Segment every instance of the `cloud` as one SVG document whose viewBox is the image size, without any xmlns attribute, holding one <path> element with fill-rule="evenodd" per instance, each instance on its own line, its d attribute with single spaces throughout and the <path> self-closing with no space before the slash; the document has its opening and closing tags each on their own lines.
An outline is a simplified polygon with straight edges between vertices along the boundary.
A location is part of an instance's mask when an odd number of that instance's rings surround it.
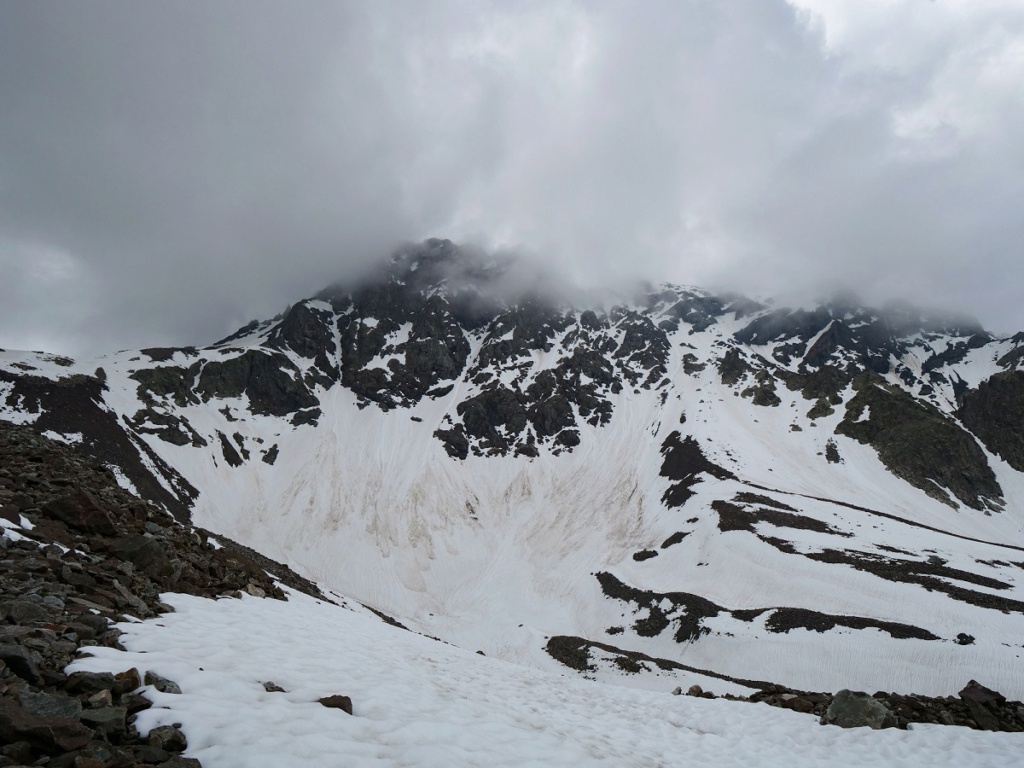
<svg viewBox="0 0 1024 768">
<path fill-rule="evenodd" d="M 1024 278 L 1018 257 L 1024 152 L 1021 145 L 1024 16 L 1015 1 L 896 0 L 889 3 L 759 0 L 644 3 L 570 2 L 305 3 L 300 7 L 259 1 L 149 4 L 98 2 L 60 6 L 15 1 L 0 7 L 0 261 L 6 278 L 0 285 L 0 347 L 44 339 L 58 351 L 86 352 L 157 343 L 204 343 L 362 269 L 400 242 L 440 236 L 536 253 L 583 282 L 599 285 L 635 276 L 807 297 L 834 284 L 855 288 L 874 301 L 896 295 L 973 312 L 1002 331 L 1024 326 L 1024 313 L 1011 288 Z M 45 252 L 75 266 L 75 278 L 28 278 Z"/>
</svg>

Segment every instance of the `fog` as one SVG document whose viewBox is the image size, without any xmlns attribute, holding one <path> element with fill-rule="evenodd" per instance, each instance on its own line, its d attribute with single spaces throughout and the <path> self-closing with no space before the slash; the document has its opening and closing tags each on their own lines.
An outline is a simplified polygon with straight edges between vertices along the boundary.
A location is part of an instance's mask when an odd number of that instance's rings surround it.
<svg viewBox="0 0 1024 768">
<path fill-rule="evenodd" d="M 1016 0 L 896 0 L 882 4 L 843 0 L 696 0 L 665 2 L 304 2 L 43 3 L 8 0 L 0 8 L 0 345 L 80 355 L 136 346 L 207 343 L 342 279 L 353 279 L 400 244 L 440 236 L 503 253 L 523 253 L 585 288 L 664 280 L 807 302 L 843 287 L 874 303 L 897 297 L 975 315 L 995 333 L 1023 329 L 1024 227 L 1024 6 Z"/>
</svg>

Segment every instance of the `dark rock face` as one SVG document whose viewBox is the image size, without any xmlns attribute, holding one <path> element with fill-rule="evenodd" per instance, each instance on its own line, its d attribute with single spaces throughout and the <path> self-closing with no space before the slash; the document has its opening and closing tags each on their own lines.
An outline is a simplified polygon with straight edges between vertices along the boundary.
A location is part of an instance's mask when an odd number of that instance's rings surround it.
<svg viewBox="0 0 1024 768">
<path fill-rule="evenodd" d="M 462 373 L 469 351 L 469 344 L 453 316 L 451 304 L 439 296 L 427 297 L 394 280 L 385 287 L 361 290 L 352 294 L 350 310 L 338 319 L 338 330 L 341 340 L 341 381 L 361 398 L 386 410 L 414 405 L 441 382 L 453 379 Z M 391 340 L 390 335 L 399 333 L 404 327 L 409 329 L 406 340 Z M 372 364 L 378 358 L 391 358 L 386 364 Z"/>
<path fill-rule="evenodd" d="M 849 306 L 833 304 L 811 310 L 777 310 L 760 316 L 735 334 L 735 338 L 743 344 L 765 344 L 776 341 L 774 357 L 777 362 L 787 366 L 798 359 L 800 372 L 829 365 L 872 371 L 881 374 L 887 373 L 890 367 L 890 357 L 900 351 L 898 336 L 900 331 L 884 318 L 872 314 L 862 309 L 855 310 L 851 315 Z"/>
<path fill-rule="evenodd" d="M 527 423 L 526 412 L 513 391 L 505 387 L 496 387 L 458 405 L 457 413 L 461 416 L 467 435 L 480 439 L 483 450 L 491 449 L 498 453 L 508 453 L 509 442 L 502 433 L 517 435 L 523 431 Z"/>
<path fill-rule="evenodd" d="M 248 350 L 240 355 L 221 362 L 208 362 L 200 371 L 196 391 L 205 402 L 215 398 L 236 398 L 247 394 L 252 413 L 276 416 L 287 416 L 303 409 L 319 406 L 319 402 L 304 383 L 300 372 L 287 357 L 269 354 L 259 350 Z"/>
<path fill-rule="evenodd" d="M 854 383 L 858 393 L 849 401 L 844 419 L 836 428 L 836 432 L 872 446 L 889 470 L 934 498 L 952 506 L 953 502 L 943 488 L 947 489 L 963 504 L 974 509 L 1001 509 L 1002 491 L 980 447 L 971 435 L 931 405 L 914 399 L 903 391 L 869 376 L 864 376 Z"/>
<path fill-rule="evenodd" d="M 818 632 L 825 632 L 838 627 L 846 627 L 854 629 L 865 629 L 872 628 L 887 632 L 892 637 L 896 639 L 940 640 L 938 636 L 924 629 L 903 623 L 871 619 L 857 616 L 848 616 L 828 614 L 801 608 L 776 608 L 767 620 L 765 626 L 771 632 L 786 633 L 793 629 L 806 629 Z"/>
<path fill-rule="evenodd" d="M 986 448 L 1003 459 L 1015 470 L 1024 472 L 1024 371 L 1012 370 L 995 374 L 976 388 L 963 393 L 957 415 L 964 425 L 980 439 Z"/>
<path fill-rule="evenodd" d="M 222 455 L 226 463 L 232 467 L 237 467 L 242 465 L 243 461 L 238 452 L 228 439 L 223 433 L 218 431 L 217 434 L 220 442 Z"/>
<path fill-rule="evenodd" d="M 332 326 L 332 314 L 324 310 L 313 309 L 305 303 L 300 303 L 291 308 L 280 323 L 269 336 L 268 345 L 278 349 L 290 349 L 302 357 L 313 360 L 326 386 L 338 379 L 339 371 L 330 361 L 337 351 Z"/>
<path fill-rule="evenodd" d="M 743 376 L 752 369 L 745 361 L 740 353 L 737 349 L 733 348 L 726 352 L 724 356 L 720 360 L 718 368 L 722 383 L 731 386 L 739 382 Z"/>
<path fill-rule="evenodd" d="M 662 500 L 668 507 L 681 507 L 693 494 L 692 487 L 699 482 L 701 473 L 720 479 L 728 479 L 733 477 L 732 473 L 708 460 L 704 455 L 698 443 L 689 436 L 683 438 L 678 431 L 674 431 L 666 439 L 662 446 L 661 452 L 664 457 L 660 475 L 674 482 L 665 492 Z"/>
</svg>

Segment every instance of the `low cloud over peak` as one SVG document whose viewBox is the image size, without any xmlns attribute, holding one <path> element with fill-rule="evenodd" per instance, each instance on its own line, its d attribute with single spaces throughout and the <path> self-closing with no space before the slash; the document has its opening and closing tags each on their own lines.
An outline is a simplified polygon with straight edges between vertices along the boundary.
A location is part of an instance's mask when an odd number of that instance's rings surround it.
<svg viewBox="0 0 1024 768">
<path fill-rule="evenodd" d="M 612 2 L 507 4 L 310 3 L 300 9 L 264 2 L 142 5 L 99 2 L 60 7 L 13 1 L 0 7 L 0 271 L 0 346 L 45 346 L 70 353 L 158 343 L 202 343 L 366 268 L 402 242 L 438 236 L 537 254 L 577 281 L 595 286 L 642 278 L 807 297 L 842 285 L 875 302 L 896 296 L 973 313 L 996 331 L 1024 328 L 1016 287 L 1024 280 L 1020 202 L 1024 197 L 1024 124 L 1024 10 L 1016 1 L 885 3 L 755 0 L 725 4 L 701 0 L 628 7 Z"/>
</svg>

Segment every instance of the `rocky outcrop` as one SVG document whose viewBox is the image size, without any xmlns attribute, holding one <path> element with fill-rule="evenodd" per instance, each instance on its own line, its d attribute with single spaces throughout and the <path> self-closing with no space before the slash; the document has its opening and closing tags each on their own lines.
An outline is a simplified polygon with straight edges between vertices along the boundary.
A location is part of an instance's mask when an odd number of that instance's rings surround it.
<svg viewBox="0 0 1024 768">
<path fill-rule="evenodd" d="M 663 503 L 670 508 L 681 507 L 694 495 L 693 486 L 701 481 L 701 475 L 707 475 L 721 480 L 733 478 L 732 473 L 707 459 L 698 443 L 690 436 L 683 437 L 679 431 L 673 431 L 663 442 L 661 450 L 663 460 L 659 475 L 671 481 L 662 498 Z"/>
<path fill-rule="evenodd" d="M 299 369 L 286 357 L 251 348 L 237 356 L 220 361 L 211 361 L 201 367 L 194 391 L 206 402 L 216 399 L 248 397 L 251 413 L 282 417 L 289 416 L 303 410 L 317 407 L 320 403 L 304 380 Z"/>
<path fill-rule="evenodd" d="M 184 477 L 165 462 L 126 426 L 127 418 L 122 420 L 104 404 L 105 375 L 88 376 L 75 374 L 56 379 L 33 375 L 15 376 L 0 369 L 0 385 L 7 383 L 11 389 L 6 399 L 8 405 L 17 404 L 23 413 L 35 415 L 32 424 L 36 431 L 78 435 L 78 449 L 104 465 L 116 466 L 142 495 L 161 506 L 181 521 L 188 519 L 190 504 L 199 494 Z"/>
<path fill-rule="evenodd" d="M 892 472 L 939 501 L 954 506 L 950 493 L 964 505 L 977 510 L 1000 509 L 1002 505 L 1002 490 L 981 448 L 970 434 L 932 405 L 915 399 L 904 391 L 870 375 L 863 375 L 853 383 L 857 394 L 847 403 L 845 416 L 835 432 L 872 446 L 885 466 Z"/>
<path fill-rule="evenodd" d="M 608 572 L 600 572 L 595 575 L 605 596 L 630 605 L 636 618 L 631 627 L 638 637 L 654 637 L 674 627 L 673 639 L 678 643 L 692 642 L 712 632 L 708 621 L 719 616 L 724 616 L 750 623 L 765 615 L 764 627 L 768 632 L 783 634 L 795 629 L 805 629 L 823 633 L 839 627 L 857 630 L 878 630 L 886 632 L 894 639 L 940 640 L 938 636 L 922 628 L 907 624 L 865 617 L 830 614 L 803 608 L 768 606 L 761 608 L 731 610 L 698 595 L 682 592 L 661 593 L 632 587 Z M 641 562 L 647 558 L 633 558 Z"/>
<path fill-rule="evenodd" d="M 1024 472 L 1024 371 L 1012 370 L 998 373 L 980 384 L 976 389 L 967 390 L 962 394 L 960 405 L 956 415 L 971 432 L 978 437 L 988 450 L 999 456 L 1015 470 Z"/>
<path fill-rule="evenodd" d="M 894 727 L 905 729 L 909 724 L 955 725 L 980 730 L 1015 732 L 1024 732 L 1024 703 L 1010 700 L 972 679 L 956 696 L 937 697 L 881 691 L 871 694 L 845 690 L 835 693 L 802 691 L 777 685 L 768 685 L 748 697 L 722 696 L 728 699 L 758 702 L 816 716 L 823 725 L 838 725 L 842 727 Z"/>
</svg>

